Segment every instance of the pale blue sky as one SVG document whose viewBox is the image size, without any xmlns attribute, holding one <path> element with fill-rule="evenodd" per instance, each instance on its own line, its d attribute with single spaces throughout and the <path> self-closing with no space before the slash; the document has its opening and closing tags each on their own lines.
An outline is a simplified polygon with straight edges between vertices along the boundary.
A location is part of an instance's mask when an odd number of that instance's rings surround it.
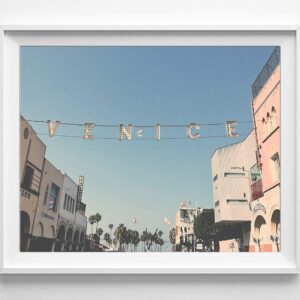
<svg viewBox="0 0 300 300">
<path fill-rule="evenodd" d="M 21 113 L 26 119 L 45 120 L 58 120 L 77 123 L 92 122 L 103 124 L 157 124 L 176 124 L 220 122 L 228 120 L 251 121 L 251 86 L 274 48 L 272 47 L 182 47 L 21 47 Z M 154 141 L 150 140 L 128 142 L 124 141 L 104 140 L 85 141 L 81 139 L 56 137 L 52 138 L 43 135 L 39 136 L 47 146 L 46 157 L 57 167 L 77 181 L 79 174 L 85 175 L 85 183 L 82 200 L 87 204 L 87 216 L 99 212 L 103 218 L 100 225 L 106 233 L 109 222 L 115 225 L 122 223 L 137 230 L 161 228 L 165 232 L 170 228 L 163 224 L 164 217 L 169 218 L 173 226 L 175 221 L 175 215 L 181 201 L 185 200 L 204 208 L 213 207 L 211 180 L 210 158 L 215 149 L 243 139 L 210 138 L 193 141 L 187 139 Z M 203 127 L 199 130 L 202 136 L 226 134 L 224 126 Z M 185 128 L 162 129 L 161 136 L 172 136 L 185 137 Z M 82 128 L 61 126 L 58 130 L 57 134 L 82 135 Z M 93 135 L 118 137 L 118 128 L 108 129 L 96 128 Z M 47 133 L 47 124 L 31 123 L 36 132 Z M 238 132 L 249 133 L 252 123 L 238 125 Z M 153 129 L 146 129 L 145 136 L 154 136 Z M 131 223 L 134 216 L 138 222 L 135 226 Z"/>
</svg>

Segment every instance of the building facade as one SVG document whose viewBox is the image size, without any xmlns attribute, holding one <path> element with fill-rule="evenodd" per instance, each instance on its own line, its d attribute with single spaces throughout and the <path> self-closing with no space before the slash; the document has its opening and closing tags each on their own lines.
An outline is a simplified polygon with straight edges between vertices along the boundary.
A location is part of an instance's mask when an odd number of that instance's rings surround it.
<svg viewBox="0 0 300 300">
<path fill-rule="evenodd" d="M 82 191 L 79 187 L 68 175 L 64 174 L 45 158 L 46 147 L 37 135 L 29 123 L 22 116 L 20 119 L 20 251 L 84 251 L 87 220 L 85 214 L 86 206 L 78 196 Z"/>
<path fill-rule="evenodd" d="M 175 250 L 185 252 L 194 252 L 196 248 L 196 241 L 194 231 L 194 221 L 197 216 L 201 213 L 203 209 L 199 208 L 191 208 L 186 202 L 182 202 L 179 210 L 176 214 L 175 227 Z"/>
<path fill-rule="evenodd" d="M 41 183 L 40 195 L 37 207 L 36 216 L 34 222 L 33 230 L 33 234 L 35 238 L 32 244 L 31 251 L 54 251 L 57 231 L 56 229 L 57 225 L 59 208 L 62 200 L 62 191 L 64 179 L 64 175 L 50 162 L 46 158 L 44 162 L 43 177 Z"/>
<path fill-rule="evenodd" d="M 85 215 L 85 204 L 81 202 L 77 203 L 78 189 L 78 185 L 66 174 L 64 174 L 63 186 L 62 193 L 62 199 L 59 211 L 57 226 L 57 241 L 55 251 L 83 251 L 85 246 L 85 239 L 87 224 L 87 219 Z"/>
<path fill-rule="evenodd" d="M 249 204 L 251 200 L 251 173 L 254 169 L 256 164 L 256 145 L 254 132 L 251 132 L 243 141 L 217 149 L 212 156 L 211 162 L 213 181 L 213 193 L 215 212 L 215 222 L 234 222 L 251 221 L 251 213 L 249 209 Z"/>
<path fill-rule="evenodd" d="M 260 177 L 256 162 L 256 141 L 254 131 L 252 131 L 243 141 L 220 148 L 215 151 L 211 158 L 213 189 L 215 220 L 216 223 L 240 223 L 240 236 L 236 237 L 239 245 L 238 249 L 242 251 L 248 251 L 249 247 L 250 233 L 251 211 L 249 207 L 253 197 L 251 189 L 252 183 L 258 181 Z M 220 251 L 224 248 L 220 247 Z"/>
<path fill-rule="evenodd" d="M 253 118 L 257 144 L 257 158 L 261 173 L 262 181 L 261 185 L 252 190 L 261 190 L 261 196 L 254 200 L 251 204 L 253 213 L 251 223 L 251 240 L 250 251 L 261 252 L 273 252 L 280 251 L 280 48 L 276 47 L 269 59 L 254 83 L 252 87 L 253 93 L 252 110 L 253 108 Z"/>
<path fill-rule="evenodd" d="M 19 172 L 20 184 L 20 251 L 30 251 L 31 243 L 34 237 L 33 234 L 34 223 L 36 216 L 38 203 L 41 190 L 41 185 L 43 172 L 46 147 L 42 141 L 37 136 L 35 132 L 28 122 L 22 117 L 20 119 L 20 168 Z"/>
</svg>

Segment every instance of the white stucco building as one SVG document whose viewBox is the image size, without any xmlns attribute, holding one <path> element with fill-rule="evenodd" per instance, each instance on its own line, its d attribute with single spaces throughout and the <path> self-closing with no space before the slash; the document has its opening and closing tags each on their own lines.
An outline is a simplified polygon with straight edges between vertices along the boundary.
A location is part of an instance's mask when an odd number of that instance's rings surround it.
<svg viewBox="0 0 300 300">
<path fill-rule="evenodd" d="M 242 142 L 230 145 L 217 149 L 212 156 L 211 161 L 213 181 L 213 194 L 215 210 L 215 222 L 229 222 L 250 221 L 251 216 L 251 212 L 249 208 L 249 204 L 251 200 L 251 173 L 255 172 L 256 160 L 256 147 L 255 136 L 252 131 Z"/>
<path fill-rule="evenodd" d="M 240 247 L 247 251 L 249 246 L 250 232 L 250 223 L 252 213 L 250 207 L 253 195 L 251 188 L 252 183 L 260 180 L 260 173 L 257 167 L 256 154 L 257 150 L 255 136 L 253 130 L 243 141 L 220 148 L 215 151 L 211 158 L 213 189 L 214 206 L 215 216 L 215 222 L 232 223 L 241 223 L 242 238 L 239 242 Z"/>
<path fill-rule="evenodd" d="M 175 229 L 175 245 L 176 251 L 194 251 L 195 249 L 194 222 L 195 218 L 201 213 L 203 209 L 199 208 L 191 208 L 186 202 L 182 202 L 179 210 L 176 214 Z"/>
</svg>

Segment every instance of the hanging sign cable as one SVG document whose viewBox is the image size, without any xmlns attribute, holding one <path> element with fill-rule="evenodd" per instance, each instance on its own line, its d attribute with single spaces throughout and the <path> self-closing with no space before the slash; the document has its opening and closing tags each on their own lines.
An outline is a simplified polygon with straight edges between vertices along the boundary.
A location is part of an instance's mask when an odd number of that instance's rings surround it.
<svg viewBox="0 0 300 300">
<path fill-rule="evenodd" d="M 128 124 L 127 126 L 123 124 L 116 125 L 108 124 L 84 123 L 71 123 L 58 121 L 28 120 L 28 122 L 40 123 L 44 123 L 48 125 L 48 134 L 42 133 L 38 133 L 41 135 L 47 135 L 51 137 L 57 136 L 61 137 L 80 138 L 86 140 L 102 139 L 119 140 L 125 140 L 129 141 L 133 140 L 133 128 L 138 128 L 137 134 L 138 140 L 155 140 L 159 141 L 163 139 L 166 140 L 171 140 L 184 139 L 197 140 L 203 138 L 222 138 L 220 137 L 234 138 L 249 135 L 247 134 L 240 134 L 236 131 L 238 123 L 252 123 L 252 121 L 230 121 L 210 123 L 190 123 L 185 125 L 179 124 L 166 124 L 144 125 L 138 125 Z M 221 126 L 225 126 L 226 135 L 210 135 L 204 136 L 200 135 L 200 128 L 207 126 Z M 161 129 L 164 128 L 186 128 L 186 137 L 165 137 L 161 137 Z M 119 132 L 118 137 L 112 137 L 94 136 L 93 131 L 96 127 L 109 128 L 118 128 Z M 81 136 L 61 134 L 57 134 L 58 128 L 63 125 L 68 126 L 79 126 L 84 128 Z M 155 138 L 143 137 L 143 130 L 140 128 L 154 128 Z"/>
</svg>

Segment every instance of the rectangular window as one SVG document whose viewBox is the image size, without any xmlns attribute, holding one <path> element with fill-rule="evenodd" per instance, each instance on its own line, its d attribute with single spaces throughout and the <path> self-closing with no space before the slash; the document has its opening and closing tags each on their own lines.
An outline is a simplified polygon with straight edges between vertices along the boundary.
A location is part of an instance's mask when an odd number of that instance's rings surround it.
<svg viewBox="0 0 300 300">
<path fill-rule="evenodd" d="M 180 211 L 181 219 L 188 218 L 189 217 L 188 212 L 188 210 L 186 209 L 181 209 Z"/>
<path fill-rule="evenodd" d="M 72 197 L 72 206 L 71 211 L 73 214 L 74 210 L 74 199 Z"/>
<path fill-rule="evenodd" d="M 54 211 L 56 210 L 56 207 L 58 199 L 59 193 L 59 187 L 56 185 L 52 183 L 50 193 L 48 204 L 48 209 Z"/>
<path fill-rule="evenodd" d="M 26 189 L 27 191 L 31 191 L 32 181 L 33 179 L 34 169 L 27 165 L 25 171 L 24 178 L 23 176 L 22 188 Z"/>
<path fill-rule="evenodd" d="M 227 199 L 227 204 L 232 205 L 242 205 L 247 204 L 248 201 L 245 199 Z"/>
<path fill-rule="evenodd" d="M 215 175 L 213 178 L 214 183 L 218 178 L 218 175 Z"/>
<path fill-rule="evenodd" d="M 44 200 L 43 205 L 46 205 L 47 203 L 48 193 L 49 185 L 47 185 L 44 197 Z"/>
<path fill-rule="evenodd" d="M 69 198 L 69 204 L 68 211 L 71 212 L 72 210 L 72 199 L 70 195 Z"/>
<path fill-rule="evenodd" d="M 69 195 L 66 197 L 68 197 L 67 204 L 67 208 L 66 208 L 69 212 L 70 208 L 71 202 L 70 204 L 71 200 L 71 199 Z"/>
<path fill-rule="evenodd" d="M 277 153 L 275 154 L 274 154 L 271 158 L 273 162 L 273 167 L 274 181 L 276 181 L 280 180 L 280 161 L 279 154 Z"/>
<path fill-rule="evenodd" d="M 224 175 L 226 177 L 238 177 L 245 176 L 245 173 L 243 172 L 225 172 Z"/>
<path fill-rule="evenodd" d="M 67 194 L 65 194 L 64 201 L 64 203 L 63 208 L 66 209 L 67 205 Z"/>
<path fill-rule="evenodd" d="M 251 178 L 251 182 L 253 183 L 259 181 L 261 178 L 261 174 L 259 169 L 256 163 L 255 165 L 250 168 Z"/>
<path fill-rule="evenodd" d="M 218 207 L 220 203 L 219 204 L 219 200 L 215 202 L 215 207 Z"/>
</svg>

